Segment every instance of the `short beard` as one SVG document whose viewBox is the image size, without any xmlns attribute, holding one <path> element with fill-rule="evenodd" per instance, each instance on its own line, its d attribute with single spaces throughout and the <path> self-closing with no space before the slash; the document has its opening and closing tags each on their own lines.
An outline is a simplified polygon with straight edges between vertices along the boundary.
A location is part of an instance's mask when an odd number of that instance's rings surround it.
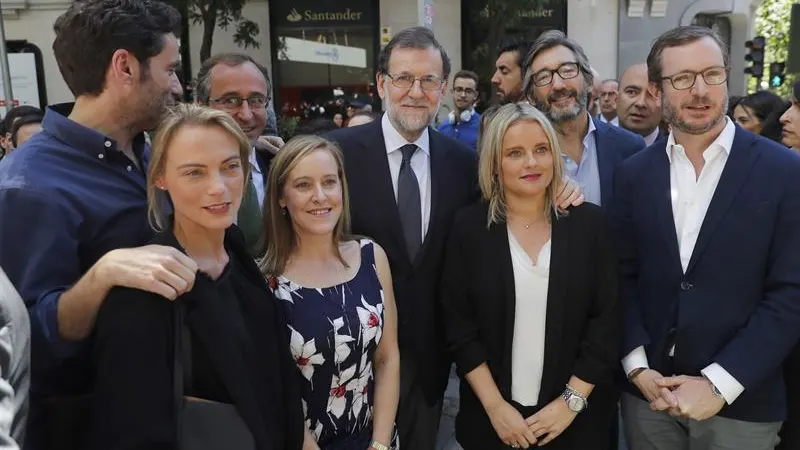
<svg viewBox="0 0 800 450">
<path fill-rule="evenodd" d="M 386 95 L 386 109 L 388 117 L 393 126 L 403 135 L 417 135 L 422 133 L 433 121 L 441 105 L 441 98 L 437 103 L 436 107 L 432 113 L 428 114 L 427 121 L 423 122 L 416 119 L 416 117 L 412 118 L 407 115 L 400 114 L 398 110 L 399 106 L 393 103 L 389 95 Z"/>
<path fill-rule="evenodd" d="M 576 102 L 574 106 L 566 110 L 554 110 L 551 105 L 545 101 L 536 100 L 536 107 L 546 114 L 549 120 L 554 124 L 558 124 L 574 120 L 587 110 L 588 96 L 589 92 L 588 89 L 583 89 L 579 91 L 575 97 Z"/>
<path fill-rule="evenodd" d="M 725 118 L 726 112 L 723 108 L 719 107 L 720 111 L 719 114 L 708 122 L 699 126 L 695 126 L 678 118 L 678 113 L 662 94 L 662 113 L 664 122 L 685 133 L 693 135 L 701 135 L 713 129 Z M 719 105 L 728 105 L 728 96 L 726 92 L 724 99 Z"/>
</svg>

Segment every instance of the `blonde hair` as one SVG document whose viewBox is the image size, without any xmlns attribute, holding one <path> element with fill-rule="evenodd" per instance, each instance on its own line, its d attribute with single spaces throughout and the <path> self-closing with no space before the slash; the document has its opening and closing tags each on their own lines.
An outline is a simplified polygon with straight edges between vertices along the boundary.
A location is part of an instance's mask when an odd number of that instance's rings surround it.
<svg viewBox="0 0 800 450">
<path fill-rule="evenodd" d="M 548 218 L 551 209 L 558 218 L 566 213 L 559 209 L 556 202 L 557 192 L 555 188 L 561 184 L 563 177 L 563 163 L 559 141 L 555 130 L 544 114 L 527 102 L 521 102 L 501 106 L 487 122 L 481 140 L 481 147 L 478 172 L 479 183 L 483 199 L 489 202 L 489 210 L 487 220 L 487 227 L 495 223 L 505 222 L 507 218 L 507 207 L 503 183 L 501 166 L 504 137 L 511 126 L 521 122 L 531 122 L 538 123 L 542 128 L 549 142 L 553 160 L 553 177 L 549 185 L 546 189 L 544 211 Z"/>
<path fill-rule="evenodd" d="M 268 244 L 265 256 L 259 263 L 260 270 L 267 276 L 278 276 L 283 273 L 289 260 L 297 245 L 297 236 L 290 216 L 282 210 L 280 203 L 290 173 L 302 160 L 318 150 L 328 151 L 336 162 L 338 175 L 342 191 L 341 214 L 333 232 L 331 245 L 339 260 L 346 267 L 350 267 L 339 252 L 339 243 L 354 239 L 350 234 L 350 218 L 348 186 L 344 172 L 343 158 L 339 147 L 334 143 L 322 137 L 314 135 L 300 135 L 289 140 L 272 161 L 268 176 L 267 195 L 263 207 L 263 226 Z"/>
<path fill-rule="evenodd" d="M 224 112 L 193 104 L 179 104 L 170 109 L 158 128 L 153 143 L 148 173 L 147 189 L 148 205 L 148 222 L 155 231 L 164 231 L 167 227 L 165 213 L 168 206 L 167 194 L 155 186 L 156 179 L 164 174 L 168 151 L 172 142 L 178 131 L 186 127 L 219 127 L 238 142 L 242 168 L 245 175 L 245 186 L 248 181 L 250 171 L 249 162 L 249 154 L 251 150 L 251 144 L 249 140 L 232 117 Z"/>
</svg>

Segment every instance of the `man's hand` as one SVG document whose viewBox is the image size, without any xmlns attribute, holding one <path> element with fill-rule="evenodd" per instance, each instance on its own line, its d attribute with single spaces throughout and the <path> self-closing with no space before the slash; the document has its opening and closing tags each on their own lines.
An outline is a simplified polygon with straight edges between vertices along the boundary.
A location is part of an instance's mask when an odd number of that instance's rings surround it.
<svg viewBox="0 0 800 450">
<path fill-rule="evenodd" d="M 672 408 L 677 408 L 678 404 L 677 398 L 672 393 L 669 389 L 661 387 L 655 383 L 655 379 L 661 379 L 664 377 L 658 372 L 651 369 L 646 369 L 633 378 L 631 381 L 644 396 L 651 405 L 651 409 L 658 411 L 663 411 Z"/>
<path fill-rule="evenodd" d="M 286 144 L 281 137 L 277 136 L 260 136 L 255 144 L 257 148 L 264 150 L 274 155 Z"/>
<path fill-rule="evenodd" d="M 566 430 L 574 420 L 578 414 L 569 409 L 564 399 L 559 396 L 538 412 L 532 416 L 526 419 L 526 423 L 533 432 L 538 441 L 538 445 L 542 446 L 551 442 Z"/>
<path fill-rule="evenodd" d="M 492 425 L 501 441 L 505 444 L 515 448 L 521 448 L 526 449 L 535 444 L 537 439 L 534 436 L 533 431 L 529 429 L 523 417 L 512 405 L 502 400 L 495 405 L 486 409 Z"/>
<path fill-rule="evenodd" d="M 725 400 L 714 394 L 712 385 L 710 381 L 704 377 L 686 376 L 678 376 L 674 377 L 660 378 L 654 380 L 657 385 L 661 388 L 671 390 L 673 395 L 677 398 L 678 404 L 677 409 L 681 416 L 700 421 L 705 420 L 714 416 L 722 409 L 725 404 Z"/>
<path fill-rule="evenodd" d="M 583 193 L 579 185 L 573 180 L 565 176 L 560 186 L 555 187 L 559 190 L 556 200 L 559 207 L 566 210 L 569 206 L 578 206 L 584 202 L 585 200 Z"/>
<path fill-rule="evenodd" d="M 173 300 L 192 289 L 198 267 L 194 260 L 173 247 L 151 245 L 143 247 L 128 249 L 120 249 L 109 252 L 98 261 L 98 277 L 110 287 L 121 286 L 143 290 L 160 295 L 168 299 Z"/>
</svg>

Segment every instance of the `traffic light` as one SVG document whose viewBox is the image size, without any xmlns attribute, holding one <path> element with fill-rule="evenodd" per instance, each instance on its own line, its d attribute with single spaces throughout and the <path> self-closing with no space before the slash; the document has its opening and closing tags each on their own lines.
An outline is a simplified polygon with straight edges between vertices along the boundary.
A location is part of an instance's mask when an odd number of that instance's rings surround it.
<svg viewBox="0 0 800 450">
<path fill-rule="evenodd" d="M 776 62 L 770 64 L 770 79 L 769 83 L 770 87 L 775 88 L 779 87 L 783 85 L 784 81 L 786 65 L 784 62 Z"/>
<path fill-rule="evenodd" d="M 751 66 L 745 68 L 745 73 L 749 74 L 754 77 L 759 79 L 763 77 L 764 61 L 765 37 L 761 36 L 755 36 L 752 41 L 748 41 L 744 44 L 749 50 L 748 54 L 745 56 L 745 60 L 752 62 Z"/>
</svg>

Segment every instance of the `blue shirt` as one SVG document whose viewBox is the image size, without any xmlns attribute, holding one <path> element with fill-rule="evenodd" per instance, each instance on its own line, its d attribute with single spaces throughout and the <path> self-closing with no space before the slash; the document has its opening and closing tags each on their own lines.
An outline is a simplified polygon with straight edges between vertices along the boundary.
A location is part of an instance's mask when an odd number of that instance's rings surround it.
<svg viewBox="0 0 800 450">
<path fill-rule="evenodd" d="M 449 120 L 440 126 L 438 131 L 448 136 L 461 142 L 474 150 L 476 149 L 481 115 L 474 111 L 469 121 L 465 122 L 453 123 L 453 121 Z"/>
<path fill-rule="evenodd" d="M 583 152 L 580 162 L 573 161 L 566 153 L 563 153 L 564 167 L 564 174 L 577 182 L 582 190 L 586 201 L 601 206 L 601 189 L 595 132 L 596 128 L 592 119 L 588 119 L 588 130 L 586 135 L 583 140 Z"/>
<path fill-rule="evenodd" d="M 149 161 L 149 153 L 142 134 L 134 140 L 134 148 L 141 170 L 117 148 L 116 142 L 100 133 L 67 119 L 70 104 L 48 108 L 42 123 L 42 131 L 0 163 L 0 243 L 0 266 L 5 270 L 27 305 L 31 316 L 32 344 L 32 397 L 84 393 L 91 389 L 90 346 L 80 342 L 64 342 L 58 335 L 57 310 L 61 294 L 75 284 L 98 259 L 111 250 L 143 245 L 153 236 L 147 222 L 147 203 L 144 171 Z"/>
</svg>

